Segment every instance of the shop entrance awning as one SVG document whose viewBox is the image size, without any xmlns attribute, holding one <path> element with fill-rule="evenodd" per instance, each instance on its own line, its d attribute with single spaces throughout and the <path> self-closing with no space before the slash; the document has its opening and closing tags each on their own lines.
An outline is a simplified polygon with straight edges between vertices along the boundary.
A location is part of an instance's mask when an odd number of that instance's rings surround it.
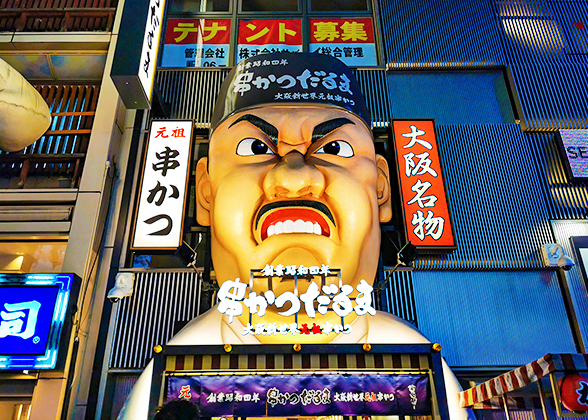
<svg viewBox="0 0 588 420">
<path fill-rule="evenodd" d="M 541 358 L 484 382 L 476 386 L 459 393 L 459 399 L 461 407 L 482 408 L 488 408 L 493 409 L 506 406 L 507 394 L 522 388 L 535 382 L 539 384 L 539 392 L 543 408 L 545 408 L 545 396 L 540 379 L 546 376 L 550 376 L 559 416 L 561 409 L 555 375 L 556 372 L 566 373 L 581 372 L 588 372 L 588 355 L 580 354 L 547 354 Z"/>
</svg>

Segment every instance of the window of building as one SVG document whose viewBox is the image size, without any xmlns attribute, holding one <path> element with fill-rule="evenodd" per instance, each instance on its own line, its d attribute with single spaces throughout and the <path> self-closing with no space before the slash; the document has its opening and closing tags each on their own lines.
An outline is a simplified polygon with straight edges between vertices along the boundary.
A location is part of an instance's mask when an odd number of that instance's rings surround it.
<svg viewBox="0 0 588 420">
<path fill-rule="evenodd" d="M 36 241 L 32 242 L 0 242 L 0 273 L 61 273 L 67 245 L 66 241 L 55 241 L 39 242 Z"/>
<path fill-rule="evenodd" d="M 325 0 L 311 0 L 311 10 L 317 12 L 344 11 L 368 11 L 368 4 L 367 0 L 341 0 L 337 1 Z"/>
<path fill-rule="evenodd" d="M 172 0 L 169 13 L 193 13 L 216 12 L 229 12 L 230 0 Z"/>
<path fill-rule="evenodd" d="M 297 12 L 299 8 L 298 0 L 281 0 L 277 1 L 257 0 L 241 0 L 241 10 L 244 12 Z"/>
</svg>

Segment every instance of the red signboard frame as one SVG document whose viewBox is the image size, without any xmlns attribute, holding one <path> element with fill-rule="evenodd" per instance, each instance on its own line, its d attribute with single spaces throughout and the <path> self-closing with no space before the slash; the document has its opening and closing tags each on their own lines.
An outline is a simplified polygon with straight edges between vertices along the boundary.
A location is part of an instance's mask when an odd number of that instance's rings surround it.
<svg viewBox="0 0 588 420">
<path fill-rule="evenodd" d="M 392 135 L 402 209 L 403 223 L 407 240 L 417 247 L 419 251 L 440 252 L 451 252 L 457 248 L 441 161 L 434 120 L 421 119 L 401 120 L 391 120 Z"/>
</svg>

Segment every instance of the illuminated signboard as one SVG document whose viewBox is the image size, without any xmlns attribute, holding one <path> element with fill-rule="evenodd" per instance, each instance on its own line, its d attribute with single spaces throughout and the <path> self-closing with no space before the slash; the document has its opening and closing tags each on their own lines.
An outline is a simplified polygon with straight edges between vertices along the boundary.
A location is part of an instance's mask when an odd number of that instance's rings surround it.
<svg viewBox="0 0 588 420">
<path fill-rule="evenodd" d="M 570 179 L 588 180 L 588 130 L 574 130 L 564 129 L 557 132 L 558 143 L 562 154 L 565 158 L 563 160 L 566 171 Z"/>
<path fill-rule="evenodd" d="M 323 54 L 330 55 L 342 61 L 349 66 L 377 66 L 376 46 L 375 45 L 373 27 L 371 18 L 327 19 L 309 19 L 310 33 L 310 52 L 317 52 Z"/>
<path fill-rule="evenodd" d="M 132 249 L 176 249 L 182 242 L 182 229 L 191 154 L 191 145 L 193 121 L 189 120 L 159 120 L 152 121 L 150 130 L 140 194 L 132 244 Z"/>
<path fill-rule="evenodd" d="M 56 366 L 61 334 L 66 317 L 74 276 L 73 274 L 36 274 L 16 275 L 0 274 L 0 370 L 47 369 L 52 369 Z"/>
<path fill-rule="evenodd" d="M 127 109 L 146 109 L 150 108 L 153 90 L 154 78 L 158 55 L 165 4 L 165 0 L 134 0 L 125 4 L 111 73 L 111 77 Z"/>
<path fill-rule="evenodd" d="M 169 376 L 166 400 L 185 399 L 199 405 L 203 417 L 240 416 L 278 416 L 381 415 L 431 415 L 428 375 L 419 374 L 329 374 L 323 375 L 295 374 L 269 375 Z"/>
<path fill-rule="evenodd" d="M 261 19 L 259 20 L 240 20 L 239 27 L 237 57 L 237 62 L 256 55 L 279 52 L 302 52 L 302 21 L 299 19 Z"/>
<path fill-rule="evenodd" d="M 421 250 L 451 250 L 456 248 L 449 208 L 433 120 L 392 120 L 394 142 L 396 153 L 398 174 L 407 240 Z"/>
<path fill-rule="evenodd" d="M 291 265 L 286 266 L 279 264 L 275 267 L 268 264 L 261 270 L 253 270 L 249 284 L 242 283 L 238 277 L 235 281 L 227 281 L 223 283 L 218 293 L 219 304 L 216 309 L 229 317 L 228 322 L 232 323 L 234 318 L 244 314 L 244 307 L 248 310 L 249 322 L 243 328 L 242 335 L 275 336 L 295 336 L 301 334 L 310 335 L 323 334 L 326 335 L 351 334 L 352 326 L 345 321 L 345 317 L 352 314 L 360 316 L 368 314 L 377 315 L 373 304 L 372 295 L 373 288 L 366 280 L 361 280 L 355 289 L 350 285 L 342 284 L 340 270 L 332 270 L 326 265 L 317 266 Z M 251 322 L 255 314 L 261 320 L 270 305 L 283 310 L 278 313 L 281 317 L 278 322 Z M 293 284 L 293 290 L 276 295 L 269 286 L 275 277 L 279 282 L 291 280 Z M 254 291 L 253 283 L 261 278 L 267 278 L 269 290 L 259 295 Z M 341 322 L 333 323 L 320 319 L 330 311 L 334 312 Z M 298 313 L 303 310 L 307 317 L 318 322 L 306 323 L 298 323 Z M 308 284 L 306 292 L 300 294 L 298 284 Z M 349 297 L 353 292 L 357 292 L 356 298 Z"/>
<path fill-rule="evenodd" d="M 168 19 L 161 64 L 162 67 L 223 67 L 228 65 L 231 28 L 231 21 L 227 19 L 222 20 L 206 19 Z"/>
</svg>

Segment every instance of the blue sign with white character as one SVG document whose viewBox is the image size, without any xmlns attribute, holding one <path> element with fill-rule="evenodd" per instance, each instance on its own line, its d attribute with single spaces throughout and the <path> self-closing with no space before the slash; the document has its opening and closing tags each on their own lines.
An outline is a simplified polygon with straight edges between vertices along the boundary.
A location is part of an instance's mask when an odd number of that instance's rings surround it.
<svg viewBox="0 0 588 420">
<path fill-rule="evenodd" d="M 23 287 L 10 287 L 2 288 L 2 296 L 0 296 L 0 353 L 8 355 L 41 355 L 45 353 L 55 305 L 58 292 L 58 286 L 37 288 Z"/>
<path fill-rule="evenodd" d="M 74 274 L 28 274 L 20 275 L 0 274 L 0 370 L 7 369 L 53 369 L 56 365 L 61 333 L 68 307 L 70 294 L 73 282 Z"/>
</svg>

